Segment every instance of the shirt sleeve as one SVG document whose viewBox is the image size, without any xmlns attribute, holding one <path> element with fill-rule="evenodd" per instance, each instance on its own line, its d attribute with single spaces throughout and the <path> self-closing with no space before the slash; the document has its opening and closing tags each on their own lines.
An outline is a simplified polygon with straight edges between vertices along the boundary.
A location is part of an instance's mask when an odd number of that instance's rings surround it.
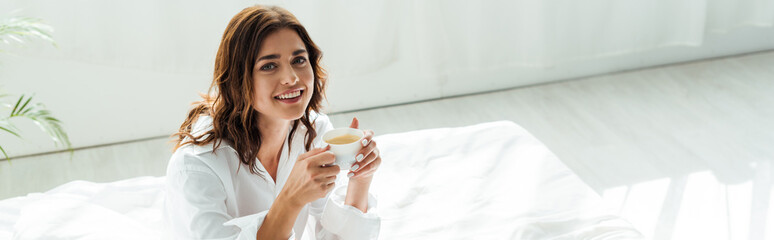
<svg viewBox="0 0 774 240">
<path fill-rule="evenodd" d="M 345 170 L 338 175 L 336 182 L 336 187 L 326 197 L 313 201 L 310 205 L 310 209 L 309 214 L 315 222 L 315 235 L 317 240 L 332 240 L 336 239 L 345 240 L 358 240 L 377 239 L 378 237 L 381 224 L 381 220 L 376 210 L 377 203 L 376 198 L 373 194 L 369 193 L 368 198 L 368 205 L 365 213 L 352 206 L 344 204 L 346 194 L 348 179 Z M 315 141 L 319 148 L 325 145 L 321 140 L 321 136 L 326 132 L 334 128 L 328 117 L 321 113 L 317 118 L 316 125 L 319 141 Z"/>
<path fill-rule="evenodd" d="M 252 240 L 256 239 L 257 232 L 269 210 L 237 218 L 233 218 L 228 212 L 225 201 L 227 196 L 223 185 L 220 180 L 214 173 L 203 170 L 182 170 L 168 175 L 167 179 L 168 191 L 165 205 L 168 221 L 175 239 L 235 239 L 239 240 L 248 239 Z M 291 233 L 290 239 L 295 239 L 295 234 Z"/>
<path fill-rule="evenodd" d="M 365 240 L 370 239 L 374 240 L 378 238 L 381 222 L 381 220 L 376 210 L 377 202 L 375 197 L 369 193 L 368 200 L 368 207 L 365 213 L 352 206 L 343 204 L 346 194 L 347 186 L 338 184 L 335 188 L 326 198 L 319 199 L 310 203 L 310 214 L 315 223 L 315 235 L 317 240 L 331 240 L 335 239 L 346 240 Z"/>
</svg>

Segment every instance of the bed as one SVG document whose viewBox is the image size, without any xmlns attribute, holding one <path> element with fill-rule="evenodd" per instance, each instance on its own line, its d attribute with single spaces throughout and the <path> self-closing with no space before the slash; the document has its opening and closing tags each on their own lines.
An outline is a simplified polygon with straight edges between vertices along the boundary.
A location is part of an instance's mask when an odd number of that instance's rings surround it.
<svg viewBox="0 0 774 240">
<path fill-rule="evenodd" d="M 372 191 L 379 199 L 377 210 L 383 219 L 379 239 L 391 240 L 432 239 L 640 239 L 641 235 L 630 223 L 613 213 L 611 207 L 604 204 L 600 197 L 568 168 L 543 144 L 523 128 L 512 122 L 498 121 L 457 128 L 439 128 L 376 136 L 384 161 L 373 182 Z M 35 193 L 0 201 L 0 239 L 166 239 L 161 211 L 164 197 L 164 177 L 145 176 L 107 183 L 80 181 L 69 182 L 44 193 Z"/>
</svg>

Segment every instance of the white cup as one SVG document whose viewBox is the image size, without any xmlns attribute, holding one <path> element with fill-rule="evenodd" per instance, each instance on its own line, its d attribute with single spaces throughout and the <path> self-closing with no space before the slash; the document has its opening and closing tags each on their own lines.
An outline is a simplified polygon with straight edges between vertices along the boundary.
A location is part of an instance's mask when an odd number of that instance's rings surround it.
<svg viewBox="0 0 774 240">
<path fill-rule="evenodd" d="M 347 170 L 356 162 L 355 157 L 356 155 L 362 147 L 361 142 L 365 134 L 362 130 L 358 129 L 350 128 L 336 128 L 338 129 L 331 130 L 327 132 L 323 135 L 323 141 L 327 144 L 331 146 L 330 151 L 333 152 L 336 158 L 334 164 L 339 166 L 343 170 Z M 359 137 L 357 141 L 345 144 L 332 144 L 327 141 L 331 139 L 340 136 L 347 134 L 355 135 Z"/>
</svg>

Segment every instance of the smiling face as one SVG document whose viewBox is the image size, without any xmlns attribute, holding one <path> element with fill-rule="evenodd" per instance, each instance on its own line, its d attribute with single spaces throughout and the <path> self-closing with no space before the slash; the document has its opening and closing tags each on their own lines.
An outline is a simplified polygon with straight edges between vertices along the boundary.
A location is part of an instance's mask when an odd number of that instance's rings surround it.
<svg viewBox="0 0 774 240">
<path fill-rule="evenodd" d="M 288 120 L 294 120 L 302 117 L 306 108 L 310 101 L 313 92 L 314 76 L 313 69 L 309 61 L 309 55 L 302 40 L 294 30 L 283 28 L 267 35 L 261 43 L 258 53 L 258 57 L 252 73 L 254 94 L 253 101 L 253 106 L 259 113 L 261 117 Z"/>
</svg>

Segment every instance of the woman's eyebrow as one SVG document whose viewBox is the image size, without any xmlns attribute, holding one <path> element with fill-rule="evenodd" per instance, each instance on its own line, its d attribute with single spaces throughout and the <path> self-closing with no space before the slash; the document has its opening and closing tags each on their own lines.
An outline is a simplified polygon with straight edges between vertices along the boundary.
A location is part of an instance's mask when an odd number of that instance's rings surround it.
<svg viewBox="0 0 774 240">
<path fill-rule="evenodd" d="M 277 59 L 281 56 L 277 54 L 270 54 L 272 55 L 268 55 L 260 57 L 256 60 L 258 61 L 270 59 Z M 297 49 L 299 50 L 295 50 L 292 54 L 293 56 L 298 55 L 299 55 L 306 52 L 306 50 L 304 49 Z"/>
<path fill-rule="evenodd" d="M 295 51 L 294 51 L 292 55 L 294 56 L 297 55 L 307 52 L 306 51 L 305 49 L 299 49 Z"/>
</svg>

